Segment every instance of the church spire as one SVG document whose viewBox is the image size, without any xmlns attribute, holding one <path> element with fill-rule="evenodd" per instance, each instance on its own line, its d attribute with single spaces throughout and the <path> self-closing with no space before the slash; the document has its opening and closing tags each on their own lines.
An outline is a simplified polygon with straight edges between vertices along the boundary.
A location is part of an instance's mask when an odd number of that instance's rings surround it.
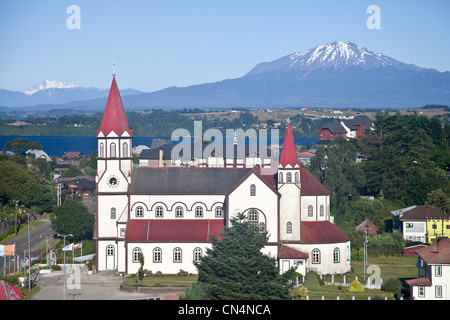
<svg viewBox="0 0 450 320">
<path fill-rule="evenodd" d="M 123 105 L 115 77 L 115 71 L 113 68 L 113 78 L 109 94 L 107 101 L 100 128 L 97 132 L 97 137 L 101 131 L 105 137 L 113 131 L 119 136 L 122 136 L 126 131 L 131 137 L 134 131 L 130 129 Z"/>
<path fill-rule="evenodd" d="M 285 137 L 281 154 L 279 164 L 280 165 L 284 168 L 289 164 L 292 168 L 296 167 L 300 167 L 300 162 L 299 162 L 293 137 L 293 135 L 291 129 L 290 123 L 289 122 Z"/>
</svg>

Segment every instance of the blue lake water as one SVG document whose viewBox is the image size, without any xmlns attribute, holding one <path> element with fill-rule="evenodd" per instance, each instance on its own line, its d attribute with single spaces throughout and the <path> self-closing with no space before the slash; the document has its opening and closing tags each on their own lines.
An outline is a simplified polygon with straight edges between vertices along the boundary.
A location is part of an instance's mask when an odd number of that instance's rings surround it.
<svg viewBox="0 0 450 320">
<path fill-rule="evenodd" d="M 39 141 L 43 146 L 43 150 L 50 156 L 60 157 L 67 152 L 72 151 L 81 152 L 89 157 L 94 150 L 97 154 L 97 139 L 93 136 L 0 136 L 0 151 L 3 150 L 6 143 L 17 138 L 25 138 L 31 141 Z M 151 146 L 153 139 L 170 139 L 170 137 L 133 137 L 133 147 L 141 145 Z M 314 146 L 319 139 L 315 138 L 294 138 L 296 145 L 303 145 Z M 285 139 L 280 138 L 280 143 L 281 145 Z M 268 142 L 270 145 L 270 140 Z"/>
</svg>

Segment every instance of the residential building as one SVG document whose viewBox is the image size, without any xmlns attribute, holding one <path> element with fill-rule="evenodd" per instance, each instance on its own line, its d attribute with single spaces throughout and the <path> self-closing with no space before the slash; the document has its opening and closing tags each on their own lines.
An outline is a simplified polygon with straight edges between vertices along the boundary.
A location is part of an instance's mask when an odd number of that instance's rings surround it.
<svg viewBox="0 0 450 320">
<path fill-rule="evenodd" d="M 340 137 L 345 138 L 356 138 L 364 135 L 365 130 L 371 128 L 373 124 L 372 120 L 366 116 L 357 116 L 351 119 L 343 120 L 339 122 L 331 122 L 325 125 L 319 130 L 319 134 L 320 140 L 325 141 L 333 140 Z"/>
<path fill-rule="evenodd" d="M 418 257 L 417 268 L 418 266 L 418 278 L 407 280 L 406 281 L 410 288 L 410 295 L 412 299 L 419 300 L 450 300 L 450 238 L 444 238 L 427 247 L 416 250 Z"/>
</svg>

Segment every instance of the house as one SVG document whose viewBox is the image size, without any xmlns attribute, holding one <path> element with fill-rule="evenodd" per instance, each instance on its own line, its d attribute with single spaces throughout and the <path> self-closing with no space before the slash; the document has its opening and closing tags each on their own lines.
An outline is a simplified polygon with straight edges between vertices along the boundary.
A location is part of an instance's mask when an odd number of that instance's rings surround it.
<svg viewBox="0 0 450 320">
<path fill-rule="evenodd" d="M 379 230 L 370 220 L 366 219 L 360 224 L 356 227 L 355 231 L 366 232 L 368 233 L 366 234 L 380 234 L 380 232 Z"/>
<path fill-rule="evenodd" d="M 410 295 L 412 299 L 419 300 L 450 300 L 450 238 L 445 238 L 427 247 L 416 250 L 418 257 L 417 268 L 418 266 L 418 278 L 406 280 L 406 282 L 410 289 Z"/>
<path fill-rule="evenodd" d="M 30 149 L 25 152 L 28 155 L 34 155 L 36 159 L 40 159 L 40 158 L 44 159 L 48 162 L 52 161 L 51 160 L 47 153 L 42 150 L 32 149 Z"/>
<path fill-rule="evenodd" d="M 359 115 L 351 119 L 343 120 L 339 122 L 331 122 L 325 125 L 319 130 L 319 134 L 320 140 L 326 141 L 333 140 L 340 137 L 345 138 L 356 138 L 364 135 L 365 130 L 371 128 L 373 124 L 372 120 L 368 117 Z"/>
<path fill-rule="evenodd" d="M 419 249 L 426 247 L 427 247 L 427 245 L 423 243 L 415 241 L 414 242 L 410 242 L 405 244 L 405 248 L 402 251 L 402 255 L 406 257 L 407 256 L 417 256 L 417 255 L 416 251 Z"/>
<path fill-rule="evenodd" d="M 71 160 L 78 159 L 78 160 L 82 158 L 87 158 L 88 156 L 83 154 L 82 152 L 66 152 L 62 157 L 63 160 Z"/>
<path fill-rule="evenodd" d="M 314 271 L 320 274 L 341 274 L 351 271 L 350 237 L 335 225 L 330 210 L 330 191 L 317 181 L 299 162 L 290 125 L 288 126 L 279 160 L 269 168 L 244 162 L 234 162 L 241 159 L 230 158 L 226 153 L 213 155 L 224 159 L 224 165 L 192 166 L 133 166 L 131 150 L 133 131 L 129 126 L 114 75 L 100 127 L 97 131 L 98 150 L 96 184 L 96 200 L 97 208 L 94 235 L 96 242 L 96 265 L 98 270 L 113 270 L 122 274 L 135 274 L 140 267 L 139 257 L 142 252 L 145 258 L 144 269 L 172 274 L 182 270 L 192 273 L 198 272 L 192 261 L 198 261 L 211 246 L 211 234 L 220 237 L 221 230 L 230 226 L 230 220 L 238 213 L 243 213 L 249 221 L 268 233 L 268 241 L 262 251 L 276 259 L 281 273 L 293 266 L 300 272 Z M 257 157 L 259 155 L 246 152 L 246 156 Z M 166 160 L 163 153 L 159 159 Z M 225 159 L 234 160 L 230 164 Z M 170 158 L 171 163 L 178 160 Z"/>
<path fill-rule="evenodd" d="M 400 223 L 393 223 L 399 225 L 405 240 L 419 241 L 425 243 L 431 243 L 432 240 L 436 238 L 436 235 L 440 235 L 437 226 L 443 226 L 443 220 L 447 221 L 445 225 L 450 227 L 448 223 L 448 215 L 429 205 L 421 205 L 400 214 L 396 217 Z"/>
</svg>

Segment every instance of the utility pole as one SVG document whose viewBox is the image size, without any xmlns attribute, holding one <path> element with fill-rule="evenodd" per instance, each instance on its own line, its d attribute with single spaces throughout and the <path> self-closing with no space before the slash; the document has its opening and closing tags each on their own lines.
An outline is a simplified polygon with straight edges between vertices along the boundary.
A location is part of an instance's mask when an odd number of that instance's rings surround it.
<svg viewBox="0 0 450 320">
<path fill-rule="evenodd" d="M 17 235 L 17 215 L 18 203 L 21 201 L 19 200 L 13 200 L 14 203 L 15 201 L 15 235 Z"/>
<path fill-rule="evenodd" d="M 63 290 L 63 300 L 65 300 L 66 296 L 65 292 L 66 282 L 66 275 L 65 258 L 65 238 L 68 236 L 74 237 L 73 236 L 72 234 L 64 235 L 58 234 L 58 236 L 63 237 L 64 241 L 63 245 L 64 245 L 63 249 L 64 255 L 64 273 Z"/>
<path fill-rule="evenodd" d="M 31 209 L 30 212 L 25 211 L 28 217 L 28 260 L 29 282 L 29 291 L 31 291 L 31 258 L 30 241 L 30 219 Z"/>
</svg>

